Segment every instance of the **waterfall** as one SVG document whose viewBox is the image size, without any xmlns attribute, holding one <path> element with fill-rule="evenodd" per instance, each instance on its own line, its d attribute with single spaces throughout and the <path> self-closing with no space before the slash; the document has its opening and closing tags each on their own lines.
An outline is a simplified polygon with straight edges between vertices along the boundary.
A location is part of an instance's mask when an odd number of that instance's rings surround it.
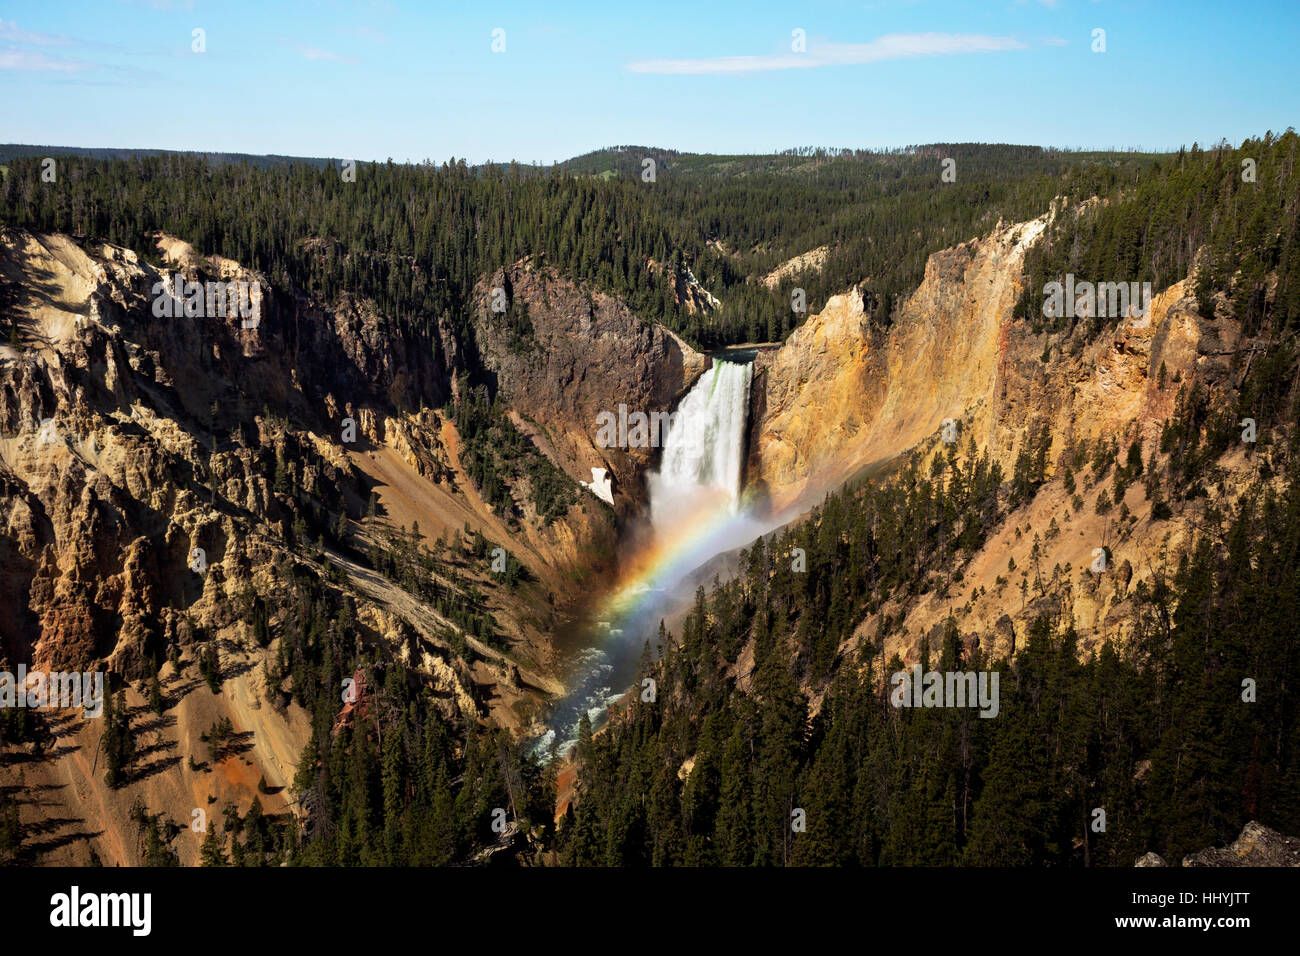
<svg viewBox="0 0 1300 956">
<path fill-rule="evenodd" d="M 673 416 L 666 435 L 659 469 L 647 476 L 652 525 L 662 529 L 705 509 L 713 510 L 724 505 L 733 515 L 739 506 L 745 449 L 745 436 L 752 365 L 714 359 L 712 369 L 700 379 L 682 401 Z"/>
<path fill-rule="evenodd" d="M 672 415 L 666 433 L 656 436 L 662 447 L 660 468 L 647 476 L 650 507 L 649 540 L 641 542 L 639 553 L 629 556 L 622 585 L 598 603 L 585 634 L 585 643 L 566 678 L 567 692 L 552 710 L 545 733 L 535 742 L 534 752 L 544 755 L 554 742 L 563 754 L 575 741 L 579 718 L 585 712 L 596 726 L 634 680 L 643 645 L 656 636 L 658 623 L 683 597 L 680 587 L 690 574 L 718 554 L 746 544 L 768 529 L 747 514 L 740 501 L 752 365 L 717 360 L 686 395 Z"/>
</svg>

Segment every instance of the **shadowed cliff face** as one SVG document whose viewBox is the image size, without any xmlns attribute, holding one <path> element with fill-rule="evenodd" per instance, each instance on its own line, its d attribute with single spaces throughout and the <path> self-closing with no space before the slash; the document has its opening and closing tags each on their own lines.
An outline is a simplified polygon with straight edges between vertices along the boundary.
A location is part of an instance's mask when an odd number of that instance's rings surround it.
<svg viewBox="0 0 1300 956">
<path fill-rule="evenodd" d="M 0 533 L 0 652 L 40 667 L 105 665 L 123 676 L 140 677 L 169 647 L 205 637 L 246 638 L 246 593 L 273 598 L 294 564 L 348 563 L 339 547 L 365 548 L 391 530 L 419 525 L 426 546 L 470 528 L 512 552 L 561 605 L 573 574 L 593 574 L 592 550 L 612 554 L 615 531 L 609 508 L 584 491 L 565 516 L 543 523 L 524 500 L 509 523 L 485 503 L 463 468 L 461 443 L 451 418 L 435 410 L 474 377 L 491 379 L 516 426 L 573 480 L 590 480 L 592 466 L 612 470 L 622 511 L 631 513 L 642 495 L 640 473 L 658 449 L 598 448 L 596 416 L 625 402 L 631 410 L 669 411 L 709 362 L 661 327 L 643 323 L 611 296 L 587 292 L 525 263 L 482 284 L 485 291 L 502 284 L 531 314 L 531 332 L 521 344 L 483 304 L 476 341 L 464 342 L 445 323 L 426 341 L 346 293 L 330 307 L 226 259 L 199 256 L 179 238 L 157 237 L 166 266 L 158 270 L 131 251 L 99 242 L 6 229 L 0 248 L 0 270 L 22 333 L 16 348 L 0 344 L 0 492 L 6 507 Z M 256 322 L 246 323 L 232 308 L 215 315 L 158 315 L 155 306 L 160 282 L 179 270 L 187 280 L 257 283 L 262 291 Z M 433 632 L 455 626 L 438 615 L 393 613 L 402 604 L 349 564 L 350 578 L 339 586 L 357 599 L 370 631 L 402 647 L 418 636 L 442 658 L 449 656 Z M 548 661 L 546 628 L 528 599 L 505 595 L 493 607 L 509 639 L 523 643 L 531 660 Z M 206 571 L 190 570 L 195 548 L 202 549 Z M 346 419 L 355 423 L 355 441 L 344 442 Z M 451 696 L 467 699 L 465 674 Z M 330 558 L 306 546 L 325 540 Z M 372 495 L 379 513 L 367 517 Z"/>
<path fill-rule="evenodd" d="M 0 277 L 20 330 L 16 347 L 0 344 L 0 652 L 9 667 L 100 670 L 134 681 L 175 655 L 160 671 L 165 694 L 179 696 L 173 729 L 182 750 L 215 719 L 230 717 L 253 742 L 249 768 L 230 780 L 226 798 L 248 802 L 258 777 L 286 786 L 310 727 L 298 704 L 268 705 L 282 690 L 266 683 L 295 579 L 311 578 L 347 602 L 358 639 L 379 644 L 424 674 L 438 707 L 448 715 L 525 732 L 548 696 L 563 691 L 552 675 L 551 635 L 563 606 L 613 558 L 616 514 L 586 491 L 562 516 L 545 523 L 522 497 L 509 520 L 486 503 L 468 476 L 449 401 L 475 379 L 495 386 L 512 422 L 571 479 L 590 479 L 592 466 L 611 468 L 623 513 L 633 512 L 641 494 L 640 473 L 659 450 L 597 448 L 597 415 L 626 403 L 632 410 L 669 411 L 709 363 L 669 332 L 636 319 L 622 303 L 522 265 L 483 286 L 505 285 L 530 311 L 533 331 L 522 348 L 485 310 L 469 343 L 445 323 L 424 339 L 346 293 L 329 305 L 225 259 L 199 256 L 182 240 L 158 236 L 161 270 L 119 246 L 7 229 L 0 236 Z M 125 792 L 106 792 L 91 759 L 97 725 L 71 722 L 58 758 L 29 768 L 29 782 L 96 792 L 103 806 L 87 826 L 105 835 L 97 847 L 116 863 L 133 859 Z M 367 551 L 419 546 L 436 555 L 432 580 L 493 619 L 498 637 L 481 641 L 408 585 L 367 565 Z M 154 311 L 158 283 L 179 269 L 187 280 L 258 283 L 263 294 L 254 328 L 236 313 L 165 316 Z M 181 759 L 167 759 L 142 784 L 147 805 L 185 820 L 194 804 Z M 472 532 L 506 548 L 532 575 L 521 584 L 505 587 L 468 548 Z M 214 695 L 191 672 L 197 658 L 217 648 L 226 689 Z M 254 641 L 253 608 L 267 608 L 268 647 Z M 355 424 L 355 439 L 344 440 L 346 418 Z"/>
<path fill-rule="evenodd" d="M 0 486 L 5 518 L 0 530 L 0 627 L 6 659 L 40 669 L 101 669 L 134 680 L 172 651 L 195 655 L 201 642 L 217 644 L 235 669 L 260 655 L 250 641 L 252 601 L 274 605 L 296 572 L 320 577 L 330 563 L 347 564 L 333 541 L 323 551 L 313 546 L 331 523 L 359 544 L 373 534 L 359 519 L 375 483 L 352 462 L 340 441 L 340 419 L 355 414 L 359 446 L 420 432 L 420 419 L 402 408 L 445 394 L 446 374 L 416 344 L 385 337 L 373 312 L 349 302 L 331 312 L 225 260 L 200 260 L 183 244 L 165 238 L 159 245 L 188 278 L 257 282 L 265 292 L 254 329 L 235 314 L 163 317 L 153 310 L 159 273 L 126 249 L 59 236 L 5 231 L 0 262 L 22 333 L 20 346 L 0 348 Z M 421 658 L 453 709 L 477 713 L 468 668 L 434 634 L 434 626 L 396 611 L 344 574 L 336 587 L 356 603 L 359 633 Z M 435 453 L 425 453 L 426 475 L 440 474 Z"/>
<path fill-rule="evenodd" d="M 585 291 L 529 260 L 496 274 L 476 287 L 476 328 L 483 361 L 495 376 L 503 399 L 517 412 L 517 423 L 574 480 L 591 481 L 591 468 L 607 468 L 613 476 L 616 506 L 625 516 L 645 505 L 641 474 L 657 458 L 659 449 L 600 446 L 598 418 L 603 412 L 618 416 L 620 403 L 631 413 L 669 412 L 711 363 L 664 327 L 641 321 L 620 301 L 602 293 Z M 531 333 L 518 334 L 509 326 L 525 307 Z M 492 311 L 493 289 L 501 289 L 511 311 L 504 313 Z"/>
</svg>

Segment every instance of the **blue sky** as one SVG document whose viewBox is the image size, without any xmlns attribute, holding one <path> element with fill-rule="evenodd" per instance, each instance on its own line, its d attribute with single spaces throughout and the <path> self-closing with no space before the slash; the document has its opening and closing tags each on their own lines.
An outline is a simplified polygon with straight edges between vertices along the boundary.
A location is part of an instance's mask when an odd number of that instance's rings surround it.
<svg viewBox="0 0 1300 956">
<path fill-rule="evenodd" d="M 1241 138 L 1295 125 L 1300 93 L 1300 2 L 1296 0 L 862 0 L 858 2 L 605 2 L 457 3 L 102 0 L 92 3 L 0 2 L 0 142 L 86 146 L 142 147 L 403 160 L 464 158 L 551 162 L 607 145 L 633 144 L 712 152 L 761 152 L 799 145 L 887 147 L 938 141 L 1012 142 L 1062 146 L 1163 148 Z M 192 51 L 195 28 L 205 30 L 205 53 Z M 505 52 L 493 53 L 493 30 L 504 29 Z M 1092 52 L 1096 28 L 1105 30 L 1105 53 Z M 804 50 L 795 52 L 794 30 L 803 30 Z"/>
</svg>

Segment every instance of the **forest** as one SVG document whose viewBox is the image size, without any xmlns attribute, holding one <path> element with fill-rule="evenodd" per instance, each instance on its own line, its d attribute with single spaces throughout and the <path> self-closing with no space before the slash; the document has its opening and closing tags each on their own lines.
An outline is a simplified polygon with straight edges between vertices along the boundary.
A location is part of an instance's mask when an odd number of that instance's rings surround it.
<svg viewBox="0 0 1300 956">
<path fill-rule="evenodd" d="M 1231 303 L 1231 316 L 1241 322 L 1247 336 L 1266 328 L 1277 335 L 1296 330 L 1300 319 L 1300 179 L 1295 174 L 1297 134 L 1290 130 L 1245 141 L 1234 150 L 1223 143 L 1207 151 L 1196 145 L 1155 161 L 1134 181 L 1112 171 L 1065 179 L 1061 194 L 1062 213 L 1027 255 L 1024 291 L 1015 313 L 1040 331 L 1069 332 L 1077 318 L 1045 322 L 1041 310 L 1044 285 L 1070 274 L 1096 281 L 1149 281 L 1157 294 L 1197 270 L 1196 290 L 1202 315 L 1216 315 L 1212 294 L 1225 291 Z M 1088 341 L 1116 321 L 1087 320 Z"/>
<path fill-rule="evenodd" d="M 529 255 L 540 255 L 560 273 L 618 296 L 643 318 L 662 322 L 701 349 L 749 341 L 782 339 L 833 295 L 861 281 L 876 321 L 888 324 L 901 298 L 919 283 L 928 254 L 986 232 L 1000 220 L 1018 221 L 1042 214 L 1067 178 L 1083 183 L 1132 180 L 1157 159 L 1149 155 L 1074 153 L 1015 146 L 952 144 L 885 152 L 833 151 L 766 157 L 694 156 L 635 146 L 606 151 L 549 168 L 504 165 L 357 163 L 354 181 L 345 181 L 341 167 L 316 160 L 273 163 L 181 153 L 114 158 L 58 157 L 58 181 L 44 184 L 38 156 L 14 156 L 0 191 L 7 217 L 17 226 L 103 238 L 158 260 L 150 238 L 157 230 L 183 238 L 203 254 L 219 254 L 266 273 L 277 288 L 304 288 L 328 305 L 345 292 L 372 299 L 383 314 L 432 344 L 439 317 L 468 331 L 475 282 Z M 770 290 L 758 280 L 779 263 L 823 245 L 831 247 L 826 265 Z M 674 290 L 688 268 L 723 304 L 714 314 L 692 314 L 676 300 Z M 790 292 L 804 287 L 807 312 L 793 312 Z M 658 161 L 654 182 L 642 181 L 642 157 Z M 944 158 L 956 161 L 954 182 L 940 181 Z"/>
<path fill-rule="evenodd" d="M 1045 239 L 1030 254 L 1016 320 L 1072 344 L 1110 327 L 1096 320 L 1043 320 L 1040 288 L 1068 272 L 1099 281 L 1150 281 L 1157 292 L 1193 272 L 1204 315 L 1232 315 L 1271 344 L 1230 399 L 1186 382 L 1157 447 L 1078 442 L 1049 469 L 1050 434 L 1028 440 L 1009 476 L 971 445 L 834 492 L 798 527 L 748 547 L 738 577 L 699 595 L 678 634 L 663 628 L 641 665 L 660 690 L 653 705 L 632 698 L 599 734 L 586 723 L 576 748 L 576 796 L 555 823 L 556 767 L 473 718 L 455 719 L 415 673 L 357 636 L 353 608 L 325 581 L 299 568 L 288 596 L 247 600 L 260 642 L 275 618 L 277 650 L 265 676 L 275 705 L 301 704 L 314 728 L 291 788 L 307 826 L 252 810 L 211 828 L 202 856 L 209 865 L 443 864 L 474 859 L 500 842 L 491 811 L 501 807 L 530 849 L 522 861 L 596 865 L 1128 865 L 1149 849 L 1171 857 L 1230 841 L 1248 819 L 1300 833 L 1297 602 L 1300 598 L 1300 399 L 1294 374 L 1300 302 L 1300 190 L 1295 133 L 1161 155 L 1072 153 L 1011 146 L 936 145 L 886 153 L 801 150 L 772 157 L 701 157 L 624 146 L 552 167 L 359 164 L 355 183 L 319 162 L 249 163 L 178 154 L 59 160 L 64 189 L 41 183 L 37 156 L 13 158 L 0 193 L 13 225 L 106 238 L 156 261 L 149 237 L 159 229 L 263 271 L 279 289 L 302 289 L 326 304 L 359 295 L 435 352 L 444 320 L 472 342 L 475 284 L 525 255 L 541 254 L 562 273 L 623 298 L 642 318 L 664 322 L 699 347 L 785 337 L 805 318 L 789 311 L 789 288 L 804 286 L 811 315 L 829 295 L 859 284 L 877 326 L 887 326 L 934 251 L 1059 206 Z M 1235 504 L 1206 510 L 1190 549 L 1138 587 L 1139 623 L 1132 641 L 1081 652 L 1073 625 L 1045 609 L 1034 617 L 1012 659 L 993 656 L 991 641 L 964 642 L 956 616 L 921 646 L 924 668 L 999 671 L 1000 717 L 983 721 L 975 711 L 892 708 L 883 645 L 898 623 L 885 615 L 876 633 L 849 640 L 867 615 L 936 590 L 961 603 L 960 569 L 996 526 L 1050 480 L 1090 482 L 1099 511 L 1141 481 L 1157 522 L 1200 503 L 1243 415 L 1287 439 L 1251 453 L 1254 479 Z M 458 538 L 431 552 L 404 528 L 361 542 L 350 521 L 292 478 L 314 454 L 286 437 L 256 453 L 294 520 L 286 536 L 305 549 L 326 542 L 416 592 L 475 638 L 496 639 L 469 579 L 485 559 L 484 541 Z M 491 505 L 510 517 L 516 480 L 542 524 L 565 514 L 574 492 L 545 458 L 529 456 L 484 382 L 473 382 L 452 411 L 466 440 L 467 468 Z M 117 699 L 107 705 L 106 767 L 114 787 L 132 771 L 131 725 Z M 823 269 L 768 291 L 758 279 L 786 259 L 825 244 L 832 250 Z M 715 314 L 689 313 L 675 301 L 672 280 L 686 267 L 724 303 Z M 0 716 L 0 743 L 42 741 L 41 727 L 19 712 Z M 167 822 L 139 810 L 153 862 L 168 862 Z M 370 690 L 346 720 L 333 689 L 360 672 Z M 16 845 L 16 811 L 0 790 L 0 854 Z M 510 314 L 511 348 L 530 348 L 528 316 Z M 200 658 L 200 673 L 219 688 L 217 661 Z M 940 183 L 942 159 L 956 159 L 956 181 Z M 640 179 L 645 155 L 657 159 L 655 182 Z M 806 572 L 792 570 L 794 548 L 807 553 Z M 747 648 L 754 662 L 743 681 L 738 661 Z M 791 830 L 794 811 L 804 811 L 806 831 Z M 1255 700 L 1243 700 L 1244 677 L 1255 681 Z"/>
<path fill-rule="evenodd" d="M 996 671 L 1001 675 L 1001 711 L 992 721 L 966 709 L 898 709 L 890 705 L 888 678 L 903 662 L 881 658 L 889 621 L 842 659 L 836 649 L 883 596 L 946 586 L 947 569 L 960 566 L 998 500 L 997 487 L 980 486 L 981 462 L 966 460 L 932 483 L 910 466 L 894 486 L 850 488 L 831 496 L 804 527 L 750 548 L 743 575 L 706 596 L 702 590 L 678 640 L 663 634 L 664 657 L 643 666 L 660 688 L 656 705 L 630 696 L 624 714 L 578 744 L 579 794 L 556 835 L 561 860 L 573 865 L 938 865 L 1127 866 L 1150 849 L 1172 858 L 1232 840 L 1248 818 L 1293 833 L 1300 825 L 1300 727 L 1294 682 L 1300 651 L 1289 609 L 1300 595 L 1300 504 L 1293 456 L 1282 494 L 1257 484 L 1234 510 L 1208 515 L 1192 552 L 1139 588 L 1140 623 L 1134 638 L 1119 649 L 1109 642 L 1081 657 L 1072 623 L 1044 612 L 1034 620 L 1011 662 L 962 641 L 953 617 L 934 646 L 922 637 L 922 669 Z M 753 642 L 752 690 L 737 690 L 737 653 Z M 796 546 L 807 549 L 807 573 L 792 573 L 789 555 Z M 1243 701 L 1243 675 L 1256 680 L 1257 699 Z M 826 694 L 815 718 L 805 686 Z M 794 810 L 805 811 L 806 832 L 791 831 Z M 1105 810 L 1105 831 L 1092 827 L 1096 808 Z"/>
</svg>

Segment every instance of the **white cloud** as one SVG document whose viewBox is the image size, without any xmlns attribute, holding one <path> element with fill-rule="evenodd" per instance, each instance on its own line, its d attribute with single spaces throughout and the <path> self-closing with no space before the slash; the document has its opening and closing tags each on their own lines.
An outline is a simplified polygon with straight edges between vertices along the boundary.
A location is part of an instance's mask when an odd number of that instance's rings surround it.
<svg viewBox="0 0 1300 956">
<path fill-rule="evenodd" d="M 655 59 L 634 61 L 625 66 L 630 72 L 653 74 L 728 74 L 789 69 L 803 69 L 827 66 L 858 65 L 906 58 L 1026 49 L 1026 44 L 1013 38 L 971 34 L 922 33 L 885 35 L 867 43 L 808 43 L 808 52 L 767 55 L 726 56 L 694 59 Z"/>
<path fill-rule="evenodd" d="M 79 60 L 51 57 L 37 51 L 3 50 L 0 54 L 0 70 L 7 70 L 69 72 L 77 72 L 91 68 L 93 64 Z"/>
<path fill-rule="evenodd" d="M 385 44 L 389 43 L 389 37 L 382 31 L 375 28 L 363 25 L 352 25 L 333 29 L 335 33 L 344 36 L 365 41 L 374 44 Z"/>
<path fill-rule="evenodd" d="M 68 38 L 60 35 L 52 35 L 23 30 L 12 21 L 0 20 L 0 41 L 4 41 L 29 45 L 65 45 L 69 42 Z"/>
<path fill-rule="evenodd" d="M 346 63 L 355 62 L 353 58 L 343 56 L 321 48 L 310 46 L 298 46 L 297 48 L 300 55 L 304 58 L 311 61 L 326 61 Z"/>
</svg>

